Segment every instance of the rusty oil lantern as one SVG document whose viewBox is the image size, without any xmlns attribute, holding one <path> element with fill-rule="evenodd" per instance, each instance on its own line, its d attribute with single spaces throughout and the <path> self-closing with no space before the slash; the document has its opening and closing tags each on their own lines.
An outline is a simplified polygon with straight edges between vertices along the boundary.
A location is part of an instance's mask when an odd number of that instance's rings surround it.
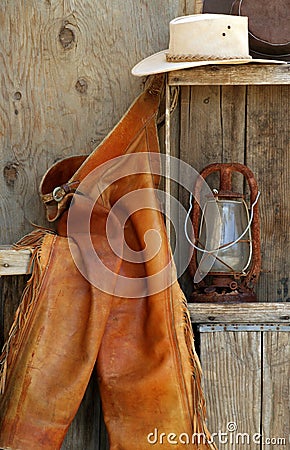
<svg viewBox="0 0 290 450">
<path fill-rule="evenodd" d="M 256 301 L 256 296 L 253 290 L 259 276 L 261 263 L 260 252 L 260 234 L 258 204 L 259 194 L 257 184 L 253 174 L 249 168 L 239 163 L 225 164 L 216 163 L 208 166 L 202 171 L 196 182 L 190 211 L 194 237 L 190 240 L 193 247 L 193 252 L 189 267 L 190 273 L 194 281 L 194 289 L 191 300 L 195 302 L 251 302 Z M 214 172 L 219 172 L 219 189 L 213 189 L 213 195 L 205 200 L 204 206 L 200 207 L 200 199 L 202 187 L 206 178 Z M 232 176 L 234 172 L 239 172 L 244 176 L 250 189 L 250 198 L 247 204 L 244 195 L 233 191 L 232 186 Z"/>
</svg>

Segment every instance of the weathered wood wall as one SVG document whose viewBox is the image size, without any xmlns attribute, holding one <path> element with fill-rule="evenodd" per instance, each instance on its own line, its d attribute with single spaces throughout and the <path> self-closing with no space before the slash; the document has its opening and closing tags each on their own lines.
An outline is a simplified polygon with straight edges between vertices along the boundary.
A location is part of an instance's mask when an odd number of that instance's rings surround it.
<svg viewBox="0 0 290 450">
<path fill-rule="evenodd" d="M 290 226 L 290 202 L 288 184 L 290 176 L 290 135 L 289 131 L 290 115 L 290 85 L 250 85 L 253 81 L 249 75 L 248 86 L 240 85 L 237 77 L 237 85 L 232 85 L 236 75 L 231 75 L 231 81 L 225 85 L 221 82 L 214 85 L 215 73 L 214 69 L 208 73 L 208 84 L 205 79 L 202 86 L 185 86 L 181 88 L 180 131 L 179 154 L 176 150 L 176 155 L 199 171 L 209 164 L 216 162 L 238 162 L 249 166 L 256 177 L 261 194 L 260 202 L 262 271 L 256 290 L 259 302 L 289 302 L 290 264 Z M 203 9 L 203 0 L 195 1 L 194 13 L 200 13 Z M 183 289 L 190 295 L 191 289 L 188 277 L 184 276 Z M 181 192 L 180 199 L 186 208 L 188 204 L 188 194 Z M 289 83 L 289 74 L 286 70 L 281 78 L 281 83 Z M 260 70 L 255 79 L 256 84 L 262 83 L 264 76 Z M 237 179 L 237 187 L 243 188 L 241 179 Z M 246 65 L 243 70 L 247 71 Z"/>
<path fill-rule="evenodd" d="M 288 182 L 290 175 L 290 138 L 289 134 L 290 112 L 290 86 L 203 86 L 183 87 L 181 91 L 181 114 L 180 157 L 199 171 L 207 165 L 216 162 L 238 162 L 248 165 L 255 174 L 261 194 L 260 203 L 262 258 L 262 271 L 256 291 L 259 301 L 268 302 L 289 301 L 290 245 L 289 232 L 290 210 L 290 201 L 288 193 Z M 187 195 L 182 200 L 187 205 Z"/>
<path fill-rule="evenodd" d="M 146 0 L 142 1 L 126 0 L 39 0 L 2 0 L 0 14 L 0 158 L 0 209 L 1 231 L 0 244 L 11 244 L 32 229 L 30 221 L 45 226 L 43 209 L 38 196 L 38 186 L 43 174 L 52 163 L 66 156 L 91 152 L 116 123 L 136 96 L 141 92 L 143 81 L 132 76 L 130 72 L 134 64 L 144 57 L 168 46 L 168 21 L 179 15 L 193 12 L 194 0 Z M 96 392 L 96 383 L 92 381 L 77 417 L 69 432 L 62 449 L 103 449 L 107 447 L 99 402 Z M 23 277 L 12 277 L 1 278 L 0 325 L 0 342 L 5 338 L 23 287 Z"/>
<path fill-rule="evenodd" d="M 290 353 L 289 344 L 289 331 L 219 331 L 215 332 L 201 332 L 201 356 L 204 373 L 204 388 L 206 393 L 208 406 L 208 416 L 211 432 L 216 433 L 220 431 L 225 434 L 219 440 L 216 436 L 215 440 L 219 445 L 220 450 L 241 450 L 246 447 L 252 449 L 263 449 L 288 448 L 290 428 L 289 405 L 290 394 L 289 383 L 289 357 Z"/>
<path fill-rule="evenodd" d="M 190 304 L 189 308 L 193 322 L 199 323 L 200 353 L 203 370 L 203 384 L 207 402 L 208 422 L 211 432 L 216 433 L 215 440 L 220 450 L 242 450 L 246 447 L 252 449 L 263 449 L 288 448 L 290 432 L 290 347 L 289 343 L 290 321 L 290 307 L 287 302 L 258 303 L 247 304 Z"/>
</svg>

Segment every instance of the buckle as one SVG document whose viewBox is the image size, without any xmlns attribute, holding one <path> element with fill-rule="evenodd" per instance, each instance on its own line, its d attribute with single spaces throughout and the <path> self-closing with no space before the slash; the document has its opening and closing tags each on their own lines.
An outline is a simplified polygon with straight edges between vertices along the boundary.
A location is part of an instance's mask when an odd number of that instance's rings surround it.
<svg viewBox="0 0 290 450">
<path fill-rule="evenodd" d="M 59 186 L 53 189 L 52 195 L 53 199 L 57 202 L 61 202 L 65 195 L 65 192 L 63 188 Z"/>
</svg>

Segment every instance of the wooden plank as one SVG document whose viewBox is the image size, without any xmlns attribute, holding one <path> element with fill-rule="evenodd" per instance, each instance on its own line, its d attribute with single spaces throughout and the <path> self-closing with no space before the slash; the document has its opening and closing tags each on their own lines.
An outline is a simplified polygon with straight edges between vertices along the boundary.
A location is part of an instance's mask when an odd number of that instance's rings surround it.
<svg viewBox="0 0 290 450">
<path fill-rule="evenodd" d="M 207 165 L 214 162 L 239 162 L 244 163 L 245 133 L 244 134 L 245 111 L 245 88 L 241 86 L 227 86 L 220 88 L 216 86 L 205 86 L 201 87 L 182 87 L 181 93 L 180 158 L 198 171 L 202 169 Z M 184 205 L 184 198 L 181 199 Z"/>
<path fill-rule="evenodd" d="M 172 85 L 251 85 L 256 84 L 260 85 L 267 84 L 289 84 L 290 80 L 290 66 L 286 64 L 270 64 L 241 64 L 237 65 L 211 65 L 183 70 L 173 71 L 169 73 L 169 84 Z"/>
<path fill-rule="evenodd" d="M 221 95 L 220 88 L 216 86 L 204 86 L 202 87 L 182 87 L 180 99 L 180 159 L 193 168 L 192 181 L 190 180 L 193 189 L 195 177 L 194 171 L 199 172 L 202 168 L 211 163 L 221 159 L 222 155 L 222 143 L 221 120 L 220 111 Z M 186 295 L 190 295 L 192 289 L 190 277 L 187 272 L 180 278 L 181 285 Z M 188 209 L 189 195 L 186 189 L 180 186 L 179 193 L 179 200 L 186 210 Z M 190 253 L 189 243 L 185 242 L 183 252 Z M 178 226 L 183 230 L 183 222 Z"/>
<path fill-rule="evenodd" d="M 222 124 L 220 107 L 221 101 L 221 89 L 217 86 L 203 86 L 201 87 L 192 87 L 186 93 L 182 100 L 181 108 L 183 108 L 182 113 L 182 118 L 187 117 L 181 125 L 180 158 L 189 164 L 198 171 L 205 167 L 209 163 L 222 159 Z"/>
<path fill-rule="evenodd" d="M 209 164 L 217 162 L 228 162 L 232 161 L 244 163 L 245 135 L 244 131 L 246 94 L 244 86 L 191 86 L 182 86 L 180 98 L 180 159 L 188 164 L 198 172 Z M 183 290 L 190 297 L 192 281 L 186 272 L 180 280 Z M 188 209 L 189 193 L 183 188 L 179 188 L 179 200 L 186 210 Z M 211 188 L 219 188 L 219 177 L 215 174 L 206 179 Z M 236 176 L 233 184 L 234 188 L 243 192 L 243 182 L 242 177 Z M 190 253 L 189 245 L 183 245 L 183 252 Z M 179 227 L 183 229 L 184 224 L 180 222 Z M 192 189 L 194 184 L 194 173 L 192 179 Z"/>
<path fill-rule="evenodd" d="M 193 168 L 191 185 L 193 191 L 195 176 L 194 172 L 199 172 L 210 163 L 222 160 L 222 151 L 223 147 L 222 138 L 221 98 L 221 89 L 217 86 L 207 86 L 197 87 L 182 87 L 181 92 L 181 112 L 180 135 L 180 159 Z M 188 203 L 189 193 L 182 188 L 179 193 L 179 200 L 186 209 L 188 209 Z M 210 177 L 208 181 L 214 183 L 218 179 L 215 177 Z"/>
<path fill-rule="evenodd" d="M 2 34 L 0 42 L 2 84 L 0 91 L 1 110 L 0 115 L 1 130 L 0 134 L 1 162 L 4 175 L 1 179 L 0 213 L 3 221 L 1 236 L 2 243 L 14 241 L 30 230 L 29 220 L 45 225 L 42 206 L 37 193 L 39 181 L 46 169 L 56 160 L 72 154 L 88 154 L 110 131 L 142 88 L 142 80 L 131 75 L 131 69 L 136 62 L 154 52 L 166 48 L 168 44 L 169 20 L 183 11 L 184 2 L 168 2 L 160 20 L 160 2 L 147 2 L 146 7 L 141 3 L 127 0 L 119 4 L 117 10 L 105 1 L 96 3 L 86 0 L 61 2 L 55 0 L 47 2 L 26 1 L 14 2 L 5 0 L 1 9 L 1 27 L 7 31 Z"/>
<path fill-rule="evenodd" d="M 290 143 L 289 134 L 290 112 L 290 86 L 249 86 L 248 90 L 247 125 L 247 164 L 255 174 L 261 194 L 260 200 L 261 236 L 262 271 L 256 291 L 259 300 L 283 302 L 289 302 L 290 296 L 289 274 L 290 270 L 290 230 L 289 226 L 290 218 L 290 200 L 288 189 L 290 174 Z"/>
<path fill-rule="evenodd" d="M 203 0 L 195 0 L 194 3 L 194 13 L 197 14 L 201 14 L 203 10 Z"/>
<path fill-rule="evenodd" d="M 6 277 L 0 277 L 0 289 L 3 299 L 0 305 L 1 316 L 0 319 L 0 350 L 7 338 L 9 330 L 11 326 L 11 320 L 14 316 L 19 303 L 19 299 L 20 299 L 27 280 L 27 276 L 20 275 Z"/>
<path fill-rule="evenodd" d="M 181 124 L 180 157 L 198 170 L 211 162 L 245 161 L 255 174 L 262 194 L 260 203 L 262 254 L 262 273 L 256 290 L 260 301 L 270 301 L 287 302 L 290 298 L 289 290 L 290 250 L 289 228 L 290 200 L 285 187 L 289 181 L 290 163 L 290 145 L 288 125 L 290 121 L 289 86 L 248 86 L 247 107 L 246 106 L 245 91 L 235 91 L 244 87 L 235 85 L 232 92 L 230 86 L 223 86 L 219 92 L 218 86 L 208 86 L 194 87 L 184 86 L 182 90 L 181 105 Z M 182 286 L 188 296 L 190 294 L 190 279 L 184 274 L 182 281 Z M 181 191 L 179 197 L 184 207 L 188 207 L 188 194 Z M 211 104 L 207 112 L 204 104 Z M 236 104 L 234 103 L 235 93 L 238 94 Z M 269 183 L 269 170 L 271 170 L 271 183 Z M 236 108 L 238 113 L 232 113 Z"/>
<path fill-rule="evenodd" d="M 275 324 L 271 323 L 245 324 L 238 323 L 234 323 L 226 324 L 225 323 L 217 324 L 202 324 L 197 327 L 200 333 L 208 332 L 206 333 L 213 332 L 223 332 L 228 331 L 241 332 L 254 332 L 252 331 L 259 332 L 272 332 L 276 331 L 283 332 L 290 332 L 290 323 L 280 324 L 282 323 Z"/>
<path fill-rule="evenodd" d="M 77 449 L 96 450 L 105 450 L 109 449 L 108 442 L 108 438 L 103 421 L 101 406 L 101 402 L 98 387 L 94 381 L 94 377 L 92 377 L 81 405 L 69 429 L 61 448 L 61 450 L 69 450 L 73 448 Z"/>
<path fill-rule="evenodd" d="M 180 107 L 180 137 L 178 145 L 178 152 L 176 152 L 181 160 L 189 164 L 189 156 L 191 153 L 191 119 L 190 110 L 191 86 L 185 86 L 180 89 L 180 95 L 179 99 Z M 184 252 L 188 255 L 191 253 L 187 242 L 183 238 L 178 241 L 179 249 L 175 261 L 177 268 L 180 267 L 181 262 L 184 257 Z M 190 296 L 192 289 L 191 280 L 187 270 L 181 276 L 179 280 L 184 293 L 188 296 Z M 189 198 L 188 193 L 179 183 L 177 195 L 178 200 L 187 211 L 188 208 L 188 200 Z M 184 229 L 184 220 L 179 213 L 178 218 L 178 225 L 179 231 Z"/>
<path fill-rule="evenodd" d="M 290 433 L 290 386 L 289 382 L 290 378 L 290 342 L 288 333 L 272 332 L 274 333 L 263 333 L 263 391 L 262 414 L 262 423 L 263 437 L 265 444 L 264 449 L 288 448 Z"/>
<path fill-rule="evenodd" d="M 261 323 L 290 323 L 290 303 L 266 303 L 258 302 L 256 303 L 222 304 L 198 303 L 189 303 L 188 308 L 190 313 L 191 319 L 193 323 L 226 323 L 246 323 L 250 324 Z"/>
<path fill-rule="evenodd" d="M 221 116 L 222 138 L 222 158 L 221 162 L 226 163 L 236 162 L 244 164 L 245 162 L 244 154 L 245 150 L 245 125 L 246 97 L 246 86 L 222 86 L 221 93 L 221 104 L 220 106 L 221 110 L 220 114 Z M 243 181 L 240 180 L 233 184 L 233 188 L 238 190 L 238 192 L 243 192 Z"/>
<path fill-rule="evenodd" d="M 30 270 L 29 265 L 31 254 L 28 250 L 14 250 L 10 248 L 12 247 L 6 246 L 0 246 L 0 276 L 7 275 L 13 275 L 28 274 Z"/>
<path fill-rule="evenodd" d="M 203 371 L 203 383 L 207 406 L 208 426 L 212 433 L 225 433 L 220 441 L 216 438 L 217 447 L 226 450 L 244 449 L 246 444 L 242 440 L 242 436 L 238 437 L 236 433 L 247 433 L 249 438 L 260 430 L 261 410 L 261 332 L 220 332 L 218 333 L 200 333 L 200 354 Z M 249 444 L 247 448 L 252 448 Z"/>
</svg>

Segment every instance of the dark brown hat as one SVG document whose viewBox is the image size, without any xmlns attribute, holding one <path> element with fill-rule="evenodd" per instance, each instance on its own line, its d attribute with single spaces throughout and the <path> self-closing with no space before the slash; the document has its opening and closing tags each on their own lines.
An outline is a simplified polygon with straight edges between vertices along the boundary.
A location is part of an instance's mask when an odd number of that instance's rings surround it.
<svg viewBox="0 0 290 450">
<path fill-rule="evenodd" d="M 265 0 L 261 1 L 245 0 L 214 0 L 204 0 L 203 13 L 210 13 L 230 14 L 244 16 L 248 16 L 249 41 L 250 55 L 255 58 L 263 58 L 287 61 L 290 61 L 290 29 L 289 25 L 290 19 L 290 0 Z"/>
</svg>

